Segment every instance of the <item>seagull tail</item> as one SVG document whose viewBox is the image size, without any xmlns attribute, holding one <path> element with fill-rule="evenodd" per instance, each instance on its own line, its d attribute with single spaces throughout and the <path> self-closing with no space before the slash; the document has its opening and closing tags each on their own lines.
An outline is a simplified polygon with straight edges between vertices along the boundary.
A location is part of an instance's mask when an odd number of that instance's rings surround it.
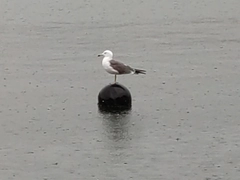
<svg viewBox="0 0 240 180">
<path fill-rule="evenodd" d="M 146 74 L 146 70 L 136 69 L 134 69 L 134 74 Z"/>
</svg>

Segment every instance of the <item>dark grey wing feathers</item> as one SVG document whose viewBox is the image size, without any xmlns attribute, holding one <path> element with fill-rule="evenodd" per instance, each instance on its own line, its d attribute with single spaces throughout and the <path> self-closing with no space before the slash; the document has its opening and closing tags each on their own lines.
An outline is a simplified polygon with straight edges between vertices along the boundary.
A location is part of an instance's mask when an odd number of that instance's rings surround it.
<svg viewBox="0 0 240 180">
<path fill-rule="evenodd" d="M 128 74 L 132 73 L 137 74 L 146 74 L 146 71 L 141 69 L 135 69 L 129 66 L 124 64 L 124 63 L 114 60 L 111 60 L 110 62 L 110 66 L 117 71 L 118 71 L 119 74 Z"/>
<path fill-rule="evenodd" d="M 117 70 L 119 74 L 128 74 L 135 71 L 134 70 L 134 69 L 129 66 L 124 64 L 120 62 L 115 60 L 111 60 L 110 62 L 110 66 L 116 70 Z"/>
</svg>

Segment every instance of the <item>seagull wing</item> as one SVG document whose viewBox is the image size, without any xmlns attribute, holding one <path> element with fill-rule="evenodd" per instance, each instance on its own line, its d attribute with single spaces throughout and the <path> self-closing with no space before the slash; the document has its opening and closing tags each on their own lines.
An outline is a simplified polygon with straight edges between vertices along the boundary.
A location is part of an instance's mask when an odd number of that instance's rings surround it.
<svg viewBox="0 0 240 180">
<path fill-rule="evenodd" d="M 110 62 L 110 66 L 116 70 L 117 70 L 119 74 L 129 74 L 135 71 L 134 70 L 134 69 L 129 66 L 124 64 L 124 63 L 114 60 L 111 60 Z"/>
</svg>

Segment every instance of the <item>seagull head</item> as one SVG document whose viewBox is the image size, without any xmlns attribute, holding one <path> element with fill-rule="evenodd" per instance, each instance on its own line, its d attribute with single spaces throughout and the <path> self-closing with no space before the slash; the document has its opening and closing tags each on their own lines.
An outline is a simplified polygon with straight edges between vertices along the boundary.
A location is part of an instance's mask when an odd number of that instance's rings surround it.
<svg viewBox="0 0 240 180">
<path fill-rule="evenodd" d="M 102 57 L 100 56 L 105 57 L 112 58 L 113 57 L 113 53 L 109 50 L 105 50 L 104 52 L 98 55 L 98 57 Z"/>
</svg>

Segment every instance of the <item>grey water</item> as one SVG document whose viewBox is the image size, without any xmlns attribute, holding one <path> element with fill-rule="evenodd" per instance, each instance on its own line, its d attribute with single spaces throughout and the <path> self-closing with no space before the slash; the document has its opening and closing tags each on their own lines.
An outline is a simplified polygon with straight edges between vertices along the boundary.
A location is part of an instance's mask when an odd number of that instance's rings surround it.
<svg viewBox="0 0 240 180">
<path fill-rule="evenodd" d="M 147 1 L 139 0 L 126 1 L 106 0 L 73 0 L 69 1 L 47 0 L 1 0 L 0 5 L 0 144 L 0 180 L 57 180 L 64 179 L 121 180 L 132 179 L 147 180 L 238 180 L 240 176 L 240 138 L 239 134 L 240 124 L 240 50 L 240 0 L 197 0 L 193 1 L 181 0 L 151 0 Z M 97 104 L 97 97 L 100 90 L 114 81 L 114 76 L 105 72 L 97 55 L 107 49 L 113 51 L 114 58 L 136 68 L 147 69 L 147 75 L 129 75 L 119 76 L 118 81 L 130 90 L 133 100 L 131 111 L 116 114 L 99 112 Z"/>
</svg>

